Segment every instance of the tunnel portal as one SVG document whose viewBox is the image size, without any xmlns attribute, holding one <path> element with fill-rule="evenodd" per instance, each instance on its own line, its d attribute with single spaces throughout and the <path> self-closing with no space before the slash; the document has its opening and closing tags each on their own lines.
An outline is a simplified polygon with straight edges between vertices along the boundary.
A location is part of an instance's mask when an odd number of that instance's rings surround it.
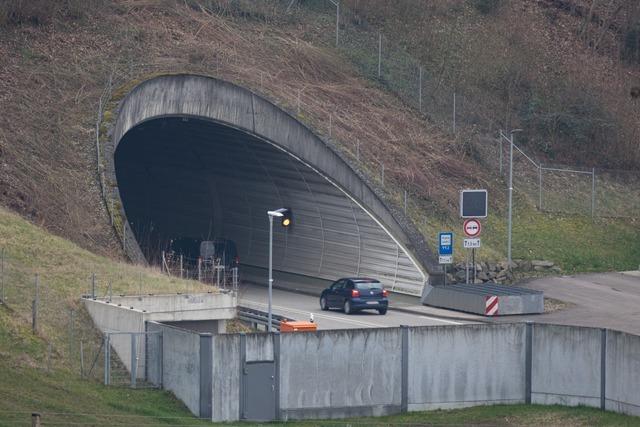
<svg viewBox="0 0 640 427">
<path fill-rule="evenodd" d="M 325 280 L 356 276 L 377 277 L 389 290 L 420 295 L 427 277 L 422 267 L 385 224 L 327 174 L 297 155 L 257 132 L 254 121 L 251 129 L 243 129 L 234 124 L 213 119 L 210 114 L 195 114 L 194 103 L 209 111 L 213 102 L 244 114 L 229 96 L 227 84 L 213 79 L 192 76 L 171 76 L 168 85 L 153 86 L 151 93 L 136 89 L 123 100 L 114 136 L 114 170 L 124 211 L 140 248 L 150 262 L 157 260 L 159 252 L 170 239 L 187 238 L 199 240 L 228 239 L 235 242 L 241 267 L 264 269 L 267 265 L 269 231 L 268 210 L 287 207 L 293 211 L 293 225 L 287 229 L 274 224 L 274 270 Z M 205 101 L 202 92 L 189 90 L 188 84 L 201 79 L 223 85 L 222 96 L 209 93 Z M 314 155 L 304 144 L 308 138 L 296 138 L 296 128 L 285 133 L 301 154 Z M 298 122 L 290 116 L 277 111 L 271 126 L 291 126 L 282 119 Z M 251 93 L 250 112 L 256 118 L 256 97 Z M 149 95 L 170 106 L 164 110 Z M 246 96 L 246 90 L 233 86 Z M 186 80 L 176 82 L 175 77 L 182 77 Z"/>
</svg>

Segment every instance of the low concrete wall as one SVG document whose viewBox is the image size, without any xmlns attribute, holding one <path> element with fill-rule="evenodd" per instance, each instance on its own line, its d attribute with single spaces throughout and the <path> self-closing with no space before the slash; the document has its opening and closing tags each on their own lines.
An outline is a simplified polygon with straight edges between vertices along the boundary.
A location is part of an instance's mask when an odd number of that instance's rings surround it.
<svg viewBox="0 0 640 427">
<path fill-rule="evenodd" d="M 212 351 L 213 355 L 212 398 L 213 415 L 212 417 L 213 421 L 234 421 L 239 419 L 240 415 L 240 384 L 241 378 L 240 374 L 241 370 L 240 335 L 235 334 L 233 335 L 218 335 L 213 337 Z"/>
<path fill-rule="evenodd" d="M 309 418 L 339 418 L 344 417 L 381 415 L 399 412 L 401 403 L 401 335 L 399 329 L 368 329 L 366 330 L 344 330 L 286 334 L 281 334 L 280 401 L 280 415 L 283 420 Z"/>
<path fill-rule="evenodd" d="M 486 404 L 509 403 L 521 403 L 525 401 L 525 324 L 507 324 L 505 325 L 471 325 L 456 327 L 431 327 L 411 328 L 409 332 L 409 359 L 408 410 L 414 411 L 441 408 L 453 408 Z"/>
<path fill-rule="evenodd" d="M 275 412 L 281 420 L 383 415 L 400 412 L 503 403 L 533 403 L 595 406 L 640 416 L 640 337 L 619 332 L 589 328 L 535 324 L 499 324 L 321 331 L 317 333 L 205 335 L 150 322 L 148 331 L 161 331 L 163 347 L 162 384 L 187 404 L 194 414 L 217 421 L 234 421 L 240 419 L 246 404 L 242 381 L 245 362 L 274 361 L 275 375 L 274 382 Z"/>
<path fill-rule="evenodd" d="M 198 293 L 193 294 L 148 295 L 116 296 L 112 297 L 112 303 L 128 307 L 133 306 L 136 310 L 146 311 L 145 320 L 162 321 L 189 321 L 219 319 L 231 319 L 236 316 L 237 297 L 231 293 Z"/>
<path fill-rule="evenodd" d="M 176 397 L 183 401 L 192 413 L 200 415 L 200 334 L 153 322 L 149 322 L 146 329 L 150 332 L 162 332 L 162 387 L 174 393 Z"/>
<path fill-rule="evenodd" d="M 128 308 L 128 306 L 120 307 L 115 304 L 109 304 L 102 301 L 88 299 L 84 299 L 85 306 L 91 317 L 95 325 L 103 332 L 144 332 L 144 313 L 138 310 Z M 127 334 L 120 335 L 116 334 L 110 336 L 110 345 L 126 368 L 130 373 L 131 369 L 131 337 Z M 137 377 L 142 378 L 144 374 L 144 362 L 146 359 L 144 356 L 144 343 L 138 342 L 138 346 L 139 352 L 142 356 L 139 361 Z"/>
<path fill-rule="evenodd" d="M 640 336 L 631 335 L 626 333 L 614 331 L 607 331 L 606 364 L 606 409 L 632 415 L 640 416 Z"/>
<path fill-rule="evenodd" d="M 536 324 L 533 328 L 532 373 L 532 403 L 547 404 L 558 404 L 572 406 L 582 405 L 600 407 L 601 373 L 601 330 L 589 328 Z"/>
</svg>

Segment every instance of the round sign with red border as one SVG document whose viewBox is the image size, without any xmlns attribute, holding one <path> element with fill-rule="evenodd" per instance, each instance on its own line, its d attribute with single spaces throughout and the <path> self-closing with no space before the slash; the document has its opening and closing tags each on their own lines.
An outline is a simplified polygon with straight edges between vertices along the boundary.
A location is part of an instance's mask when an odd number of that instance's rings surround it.
<svg viewBox="0 0 640 427">
<path fill-rule="evenodd" d="M 481 231 L 481 225 L 479 221 L 475 219 L 469 219 L 464 221 L 464 223 L 463 227 L 465 235 L 472 238 L 473 237 L 477 237 L 480 235 Z"/>
</svg>

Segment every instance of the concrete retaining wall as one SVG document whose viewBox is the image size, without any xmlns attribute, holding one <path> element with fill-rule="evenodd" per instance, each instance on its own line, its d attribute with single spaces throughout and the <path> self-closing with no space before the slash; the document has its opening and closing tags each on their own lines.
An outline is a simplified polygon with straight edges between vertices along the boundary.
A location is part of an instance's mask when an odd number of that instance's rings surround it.
<svg viewBox="0 0 640 427">
<path fill-rule="evenodd" d="M 547 404 L 558 404 L 572 406 L 582 405 L 600 407 L 601 373 L 601 330 L 597 329 L 550 325 L 535 325 L 533 329 L 532 374 L 532 403 Z"/>
<path fill-rule="evenodd" d="M 257 361 L 274 361 L 275 412 L 281 420 L 383 415 L 400 412 L 503 403 L 534 403 L 595 406 L 640 416 L 640 337 L 619 332 L 589 328 L 538 324 L 501 324 L 321 331 L 314 333 L 227 335 L 202 335 L 160 324 L 148 323 L 148 331 L 163 331 L 163 385 L 183 400 L 194 414 L 217 421 L 234 421 L 241 418 L 245 406 L 242 380 L 245 363 Z"/>
<path fill-rule="evenodd" d="M 525 324 L 508 324 L 506 325 L 470 325 L 458 327 L 433 327 L 411 328 L 409 334 L 409 359 L 408 410 L 424 410 L 440 408 L 453 408 L 483 404 L 506 403 L 520 403 L 525 401 Z"/>
<path fill-rule="evenodd" d="M 213 421 L 231 421 L 238 420 L 240 416 L 240 379 L 241 365 L 240 342 L 240 335 L 236 334 L 232 335 L 218 335 L 213 337 L 212 354 L 213 352 L 213 374 L 212 379 L 213 407 Z"/>
<path fill-rule="evenodd" d="M 607 331 L 606 364 L 606 409 L 632 415 L 640 416 L 640 337 L 616 331 Z"/>
<path fill-rule="evenodd" d="M 379 329 L 375 330 L 354 330 L 324 331 L 316 333 L 281 334 L 280 401 L 281 419 L 316 418 L 338 418 L 350 416 L 383 415 L 400 411 L 401 397 L 401 335 L 399 329 Z"/>
<path fill-rule="evenodd" d="M 85 305 L 95 325 L 103 332 L 144 332 L 144 313 L 139 310 L 130 309 L 125 306 L 120 307 L 114 304 L 108 304 L 104 302 L 87 299 L 84 300 Z M 120 359 L 128 371 L 131 371 L 131 336 L 127 334 L 119 335 L 115 334 L 110 336 L 110 343 L 112 348 Z M 141 356 L 136 377 L 141 378 L 144 374 L 144 361 L 146 360 L 144 356 L 144 346 L 141 342 L 138 346 Z"/>
<path fill-rule="evenodd" d="M 183 401 L 192 413 L 200 415 L 200 335 L 192 332 L 153 322 L 149 322 L 147 328 L 149 332 L 161 331 L 162 335 L 162 387 L 174 393 L 176 397 Z"/>
</svg>

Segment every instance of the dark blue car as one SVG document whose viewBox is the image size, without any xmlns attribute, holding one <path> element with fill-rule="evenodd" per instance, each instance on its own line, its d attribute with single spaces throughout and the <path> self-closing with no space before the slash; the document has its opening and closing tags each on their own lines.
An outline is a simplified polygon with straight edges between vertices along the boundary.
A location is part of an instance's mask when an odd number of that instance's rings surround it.
<svg viewBox="0 0 640 427">
<path fill-rule="evenodd" d="M 328 310 L 331 308 L 342 308 L 347 315 L 357 311 L 365 309 L 375 309 L 382 315 L 386 314 L 388 307 L 388 291 L 384 289 L 381 283 L 375 279 L 365 278 L 342 278 L 323 291 L 320 297 L 320 306 L 322 310 Z"/>
</svg>

